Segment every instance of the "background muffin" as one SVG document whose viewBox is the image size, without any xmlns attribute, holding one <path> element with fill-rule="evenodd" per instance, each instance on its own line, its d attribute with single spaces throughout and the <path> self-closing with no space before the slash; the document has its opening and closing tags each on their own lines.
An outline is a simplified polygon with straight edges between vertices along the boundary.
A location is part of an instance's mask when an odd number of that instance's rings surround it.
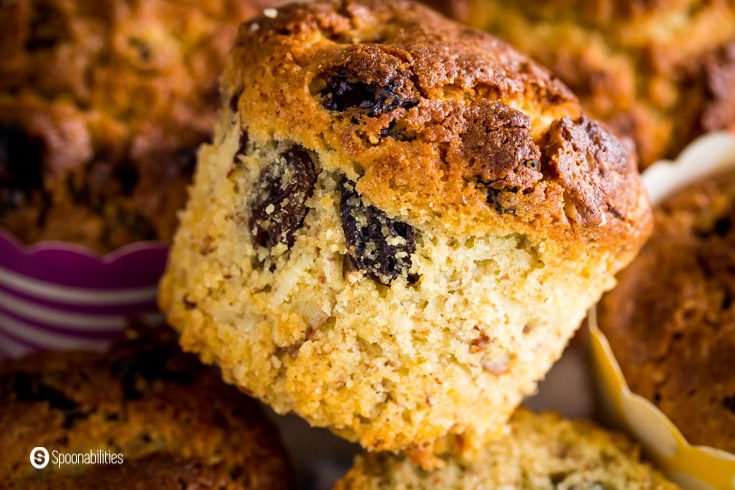
<svg viewBox="0 0 735 490">
<path fill-rule="evenodd" d="M 469 461 L 447 454 L 441 455 L 442 465 L 434 471 L 422 471 L 404 457 L 385 454 L 368 454 L 358 457 L 353 468 L 335 485 L 335 490 L 424 489 L 471 490 L 505 488 L 579 490 L 607 490 L 672 489 L 677 488 L 647 464 L 640 462 L 639 448 L 623 435 L 606 431 L 589 422 L 580 420 L 572 421 L 551 413 L 535 414 L 520 408 L 514 415 L 502 436 L 485 446 L 478 460 Z"/>
<path fill-rule="evenodd" d="M 273 489 L 290 488 L 291 477 L 284 451 L 274 429 L 254 402 L 221 382 L 218 371 L 200 366 L 195 357 L 179 352 L 172 331 L 149 333 L 129 331 L 129 338 L 116 344 L 106 353 L 82 352 L 50 352 L 0 364 L 0 452 L 0 477 L 5 488 L 114 488 L 124 482 L 127 488 L 202 488 Z M 60 470 L 51 464 L 41 471 L 28 464 L 31 449 L 38 446 L 70 453 L 103 450 L 122 454 L 125 463 L 116 465 L 62 466 Z"/>
<path fill-rule="evenodd" d="M 500 427 L 557 358 L 586 310 L 613 281 L 612 275 L 631 259 L 648 231 L 650 215 L 632 154 L 602 127 L 581 114 L 576 99 L 546 71 L 490 36 L 448 21 L 426 8 L 409 2 L 349 2 L 291 5 L 244 25 L 224 77 L 224 93 L 232 100 L 222 113 L 214 144 L 203 147 L 191 196 L 161 287 L 161 303 L 172 325 L 182 332 L 182 346 L 221 366 L 226 379 L 273 406 L 279 412 L 294 411 L 315 425 L 326 426 L 374 451 L 409 449 L 419 459 L 438 439 L 470 450 Z"/>
<path fill-rule="evenodd" d="M 557 0 L 549 1 L 521 0 L 430 0 L 429 3 L 472 25 L 486 29 L 548 67 L 574 91 L 590 114 L 604 120 L 620 135 L 629 136 L 636 142 L 641 168 L 663 158 L 673 158 L 695 137 L 703 133 L 735 125 L 735 3 L 730 0 L 662 0 L 646 2 L 635 0 Z"/>
<path fill-rule="evenodd" d="M 735 308 L 733 302 L 735 288 L 735 171 L 711 177 L 681 190 L 664 200 L 654 211 L 655 225 L 654 234 L 633 263 L 619 275 L 619 285 L 602 299 L 598 309 L 599 326 L 606 336 L 631 390 L 655 403 L 682 432 L 690 443 L 707 445 L 735 453 Z"/>
<path fill-rule="evenodd" d="M 199 145 L 210 137 L 218 95 L 217 81 L 239 23 L 260 10 L 259 0 L 209 0 L 205 1 L 139 0 L 19 0 L 0 4 L 0 56 L 3 61 L 0 65 L 0 225 L 28 243 L 44 239 L 69 240 L 105 252 L 138 240 L 170 240 L 177 222 L 175 212 L 183 205 Z"/>
</svg>

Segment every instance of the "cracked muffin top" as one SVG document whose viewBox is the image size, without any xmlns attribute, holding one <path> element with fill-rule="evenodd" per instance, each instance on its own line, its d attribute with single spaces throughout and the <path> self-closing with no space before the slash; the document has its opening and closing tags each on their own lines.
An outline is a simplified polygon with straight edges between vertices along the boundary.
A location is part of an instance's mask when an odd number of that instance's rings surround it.
<svg viewBox="0 0 735 490">
<path fill-rule="evenodd" d="M 599 307 L 599 324 L 608 339 L 631 390 L 651 400 L 669 417 L 691 443 L 707 445 L 735 453 L 735 303 L 735 172 L 714 176 L 678 191 L 654 209 L 654 233 L 637 258 L 619 276 L 619 285 L 604 297 Z"/>
<path fill-rule="evenodd" d="M 433 222 L 460 236 L 497 229 L 529 234 L 540 240 L 550 239 L 558 253 L 567 255 L 592 248 L 617 254 L 625 260 L 638 247 L 649 227 L 649 211 L 632 152 L 601 125 L 584 115 L 575 96 L 549 72 L 490 35 L 448 21 L 435 12 L 411 1 L 385 2 L 367 0 L 290 5 L 242 25 L 224 80 L 224 91 L 250 139 L 293 139 L 320 153 L 351 180 L 359 180 L 355 188 L 367 202 L 394 216 L 407 214 L 413 223 Z"/>
<path fill-rule="evenodd" d="M 147 330 L 138 328 L 127 332 L 127 338 L 119 341 L 106 352 L 51 352 L 33 355 L 23 359 L 0 363 L 0 427 L 2 431 L 0 473 L 4 488 L 116 488 L 122 481 L 130 488 L 158 488 L 277 489 L 290 488 L 291 471 L 275 429 L 254 402 L 222 382 L 217 370 L 201 366 L 195 357 L 179 351 L 173 331 L 166 329 Z M 52 459 L 46 468 L 37 471 L 27 461 L 32 448 L 38 446 L 66 453 L 75 453 L 101 450 L 122 454 L 123 464 L 54 466 Z"/>
<path fill-rule="evenodd" d="M 635 142 L 641 169 L 663 158 L 673 158 L 693 139 L 703 133 L 735 126 L 735 3 L 731 0 L 554 0 L 542 2 L 531 0 L 429 0 L 427 2 L 457 19 L 487 30 L 548 67 L 574 91 L 590 115 L 604 121 L 621 136 L 629 137 Z"/>
<path fill-rule="evenodd" d="M 69 240 L 104 253 L 137 240 L 170 240 L 176 225 L 176 212 L 184 203 L 199 144 L 210 139 L 218 98 L 217 82 L 240 21 L 259 12 L 259 0 L 154 1 L 19 0 L 0 4 L 0 95 L 0 225 L 30 244 L 43 239 Z"/>
</svg>

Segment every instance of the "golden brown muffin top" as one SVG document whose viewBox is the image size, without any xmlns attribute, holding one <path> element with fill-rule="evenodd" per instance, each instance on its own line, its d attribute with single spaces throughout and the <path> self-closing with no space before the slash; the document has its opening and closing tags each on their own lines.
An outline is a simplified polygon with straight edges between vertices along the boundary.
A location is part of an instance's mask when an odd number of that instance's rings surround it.
<svg viewBox="0 0 735 490">
<path fill-rule="evenodd" d="M 106 353 L 82 352 L 52 352 L 36 354 L 20 360 L 0 362 L 0 453 L 0 481 L 9 488 L 114 488 L 122 482 L 131 488 L 219 488 L 278 489 L 290 487 L 291 475 L 286 456 L 275 429 L 254 402 L 222 382 L 218 371 L 201 365 L 194 356 L 180 352 L 171 329 L 148 331 L 139 329 L 128 331 L 128 338 L 118 342 Z M 67 453 L 103 450 L 122 454 L 123 464 L 54 467 L 51 461 L 44 470 L 36 470 L 29 463 L 29 453 L 36 446 Z"/>
<path fill-rule="evenodd" d="M 678 487 L 666 479 L 648 464 L 640 461 L 640 448 L 623 434 L 607 431 L 587 420 L 569 420 L 550 412 L 536 414 L 521 407 L 514 414 L 503 433 L 487 444 L 476 460 L 467 460 L 451 453 L 441 454 L 442 464 L 438 469 L 425 471 L 412 464 L 408 458 L 387 453 L 368 453 L 357 458 L 353 467 L 335 486 L 335 490 L 374 490 L 399 488 L 422 489 L 467 490 L 503 488 L 546 489 L 627 490 L 631 489 L 674 490 Z"/>
<path fill-rule="evenodd" d="M 19 0 L 0 4 L 0 161 L 0 224 L 29 243 L 44 239 L 60 239 L 85 244 L 103 253 L 137 240 L 170 240 L 176 225 L 176 211 L 183 205 L 199 145 L 210 138 L 218 99 L 217 81 L 240 22 L 260 11 L 259 0 L 145 0 Z"/>
<path fill-rule="evenodd" d="M 653 236 L 630 266 L 620 274 L 618 287 L 604 297 L 599 307 L 599 324 L 609 341 L 631 390 L 649 399 L 669 416 L 691 443 L 707 445 L 735 452 L 735 290 L 735 172 L 730 171 L 687 187 L 668 198 L 654 210 L 655 226 Z"/>
<path fill-rule="evenodd" d="M 731 0 L 553 0 L 541 2 L 532 0 L 428 0 L 431 4 L 455 18 L 488 30 L 551 69 L 579 96 L 585 110 L 609 124 L 617 133 L 635 140 L 641 169 L 662 158 L 673 158 L 694 138 L 704 132 L 735 126 L 735 21 L 735 3 Z"/>
<path fill-rule="evenodd" d="M 242 25 L 225 77 L 223 92 L 229 95 L 250 141 L 292 140 L 321 155 L 323 168 L 335 168 L 357 183 L 357 191 L 370 203 L 411 223 L 432 223 L 458 235 L 488 232 L 525 233 L 539 240 L 552 239 L 558 251 L 567 254 L 595 247 L 618 254 L 636 249 L 649 227 L 649 209 L 631 152 L 598 123 L 587 118 L 568 89 L 545 70 L 490 35 L 452 22 L 423 6 L 409 2 L 349 1 L 289 5 Z"/>
</svg>

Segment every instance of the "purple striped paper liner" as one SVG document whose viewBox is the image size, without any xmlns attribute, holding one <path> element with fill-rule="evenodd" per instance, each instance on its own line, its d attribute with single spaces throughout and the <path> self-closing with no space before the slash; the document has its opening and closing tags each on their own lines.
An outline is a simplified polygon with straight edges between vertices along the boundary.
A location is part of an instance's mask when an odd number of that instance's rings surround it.
<svg viewBox="0 0 735 490">
<path fill-rule="evenodd" d="M 5 230 L 0 229 L 0 358 L 15 357 L 37 350 L 74 349 L 79 348 L 100 349 L 119 336 L 130 318 L 134 317 L 149 323 L 161 323 L 163 319 L 156 306 L 157 284 L 166 264 L 167 246 L 153 242 L 141 242 L 129 245 L 106 255 L 100 255 L 85 247 L 65 242 L 48 241 L 26 246 Z"/>
</svg>

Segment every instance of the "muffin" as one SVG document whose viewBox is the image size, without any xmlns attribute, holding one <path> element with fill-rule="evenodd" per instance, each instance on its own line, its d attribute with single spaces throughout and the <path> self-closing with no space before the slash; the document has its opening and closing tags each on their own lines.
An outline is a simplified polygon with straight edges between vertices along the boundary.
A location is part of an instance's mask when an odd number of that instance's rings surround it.
<svg viewBox="0 0 735 490">
<path fill-rule="evenodd" d="M 735 453 L 735 304 L 735 228 L 735 172 L 729 171 L 686 187 L 666 198 L 654 211 L 654 234 L 634 262 L 620 274 L 618 286 L 602 299 L 598 309 L 598 324 L 608 340 L 630 389 L 654 403 L 678 428 L 690 443 L 710 446 Z"/>
<path fill-rule="evenodd" d="M 530 394 L 563 349 L 587 309 L 613 282 L 613 274 L 633 257 L 649 230 L 650 212 L 631 152 L 601 125 L 585 117 L 573 95 L 548 72 L 489 35 L 454 23 L 421 5 L 407 1 L 360 0 L 289 5 L 243 25 L 223 78 L 222 90 L 230 102 L 222 109 L 214 142 L 201 150 L 194 184 L 161 286 L 160 301 L 184 348 L 221 367 L 226 380 L 271 405 L 279 413 L 291 411 L 371 450 L 410 450 L 416 459 L 429 466 L 434 443 L 472 450 L 501 427 L 525 394 Z"/>
<path fill-rule="evenodd" d="M 140 239 L 169 242 L 177 224 L 176 211 L 184 204 L 199 145 L 210 138 L 218 99 L 217 80 L 240 22 L 260 10 L 259 0 L 172 1 L 168 0 L 19 0 L 0 4 L 0 96 L 0 225 L 28 244 L 47 239 L 72 241 L 104 253 Z"/>
<path fill-rule="evenodd" d="M 354 466 L 335 486 L 335 490 L 432 489 L 460 490 L 503 489 L 617 490 L 678 489 L 647 464 L 640 461 L 639 448 L 624 435 L 606 431 L 590 422 L 581 420 L 568 420 L 552 413 L 535 414 L 519 408 L 501 437 L 485 446 L 478 460 L 464 461 L 455 455 L 447 454 L 441 456 L 442 466 L 434 471 L 423 471 L 404 457 L 385 454 L 368 454 L 357 457 Z"/>
<path fill-rule="evenodd" d="M 215 369 L 203 367 L 193 356 L 179 352 L 172 330 L 162 332 L 128 331 L 128 338 L 118 342 L 106 353 L 86 351 L 48 352 L 0 364 L 0 453 L 0 478 L 3 488 L 118 488 L 122 481 L 127 488 L 160 488 L 275 489 L 290 488 L 291 474 L 283 449 L 274 428 L 254 402 L 223 383 Z M 52 458 L 44 469 L 34 469 L 29 462 L 30 451 L 38 446 L 64 453 L 99 452 L 115 453 L 123 462 L 110 464 L 55 466 Z"/>
<path fill-rule="evenodd" d="M 673 158 L 694 138 L 702 133 L 735 126 L 735 3 L 730 0 L 699 1 L 691 0 L 658 1 L 618 0 L 556 0 L 549 2 L 506 0 L 428 0 L 456 18 L 489 31 L 550 68 L 579 96 L 585 109 L 592 115 L 605 121 L 620 135 L 634 139 L 642 169 L 661 158 Z"/>
</svg>

